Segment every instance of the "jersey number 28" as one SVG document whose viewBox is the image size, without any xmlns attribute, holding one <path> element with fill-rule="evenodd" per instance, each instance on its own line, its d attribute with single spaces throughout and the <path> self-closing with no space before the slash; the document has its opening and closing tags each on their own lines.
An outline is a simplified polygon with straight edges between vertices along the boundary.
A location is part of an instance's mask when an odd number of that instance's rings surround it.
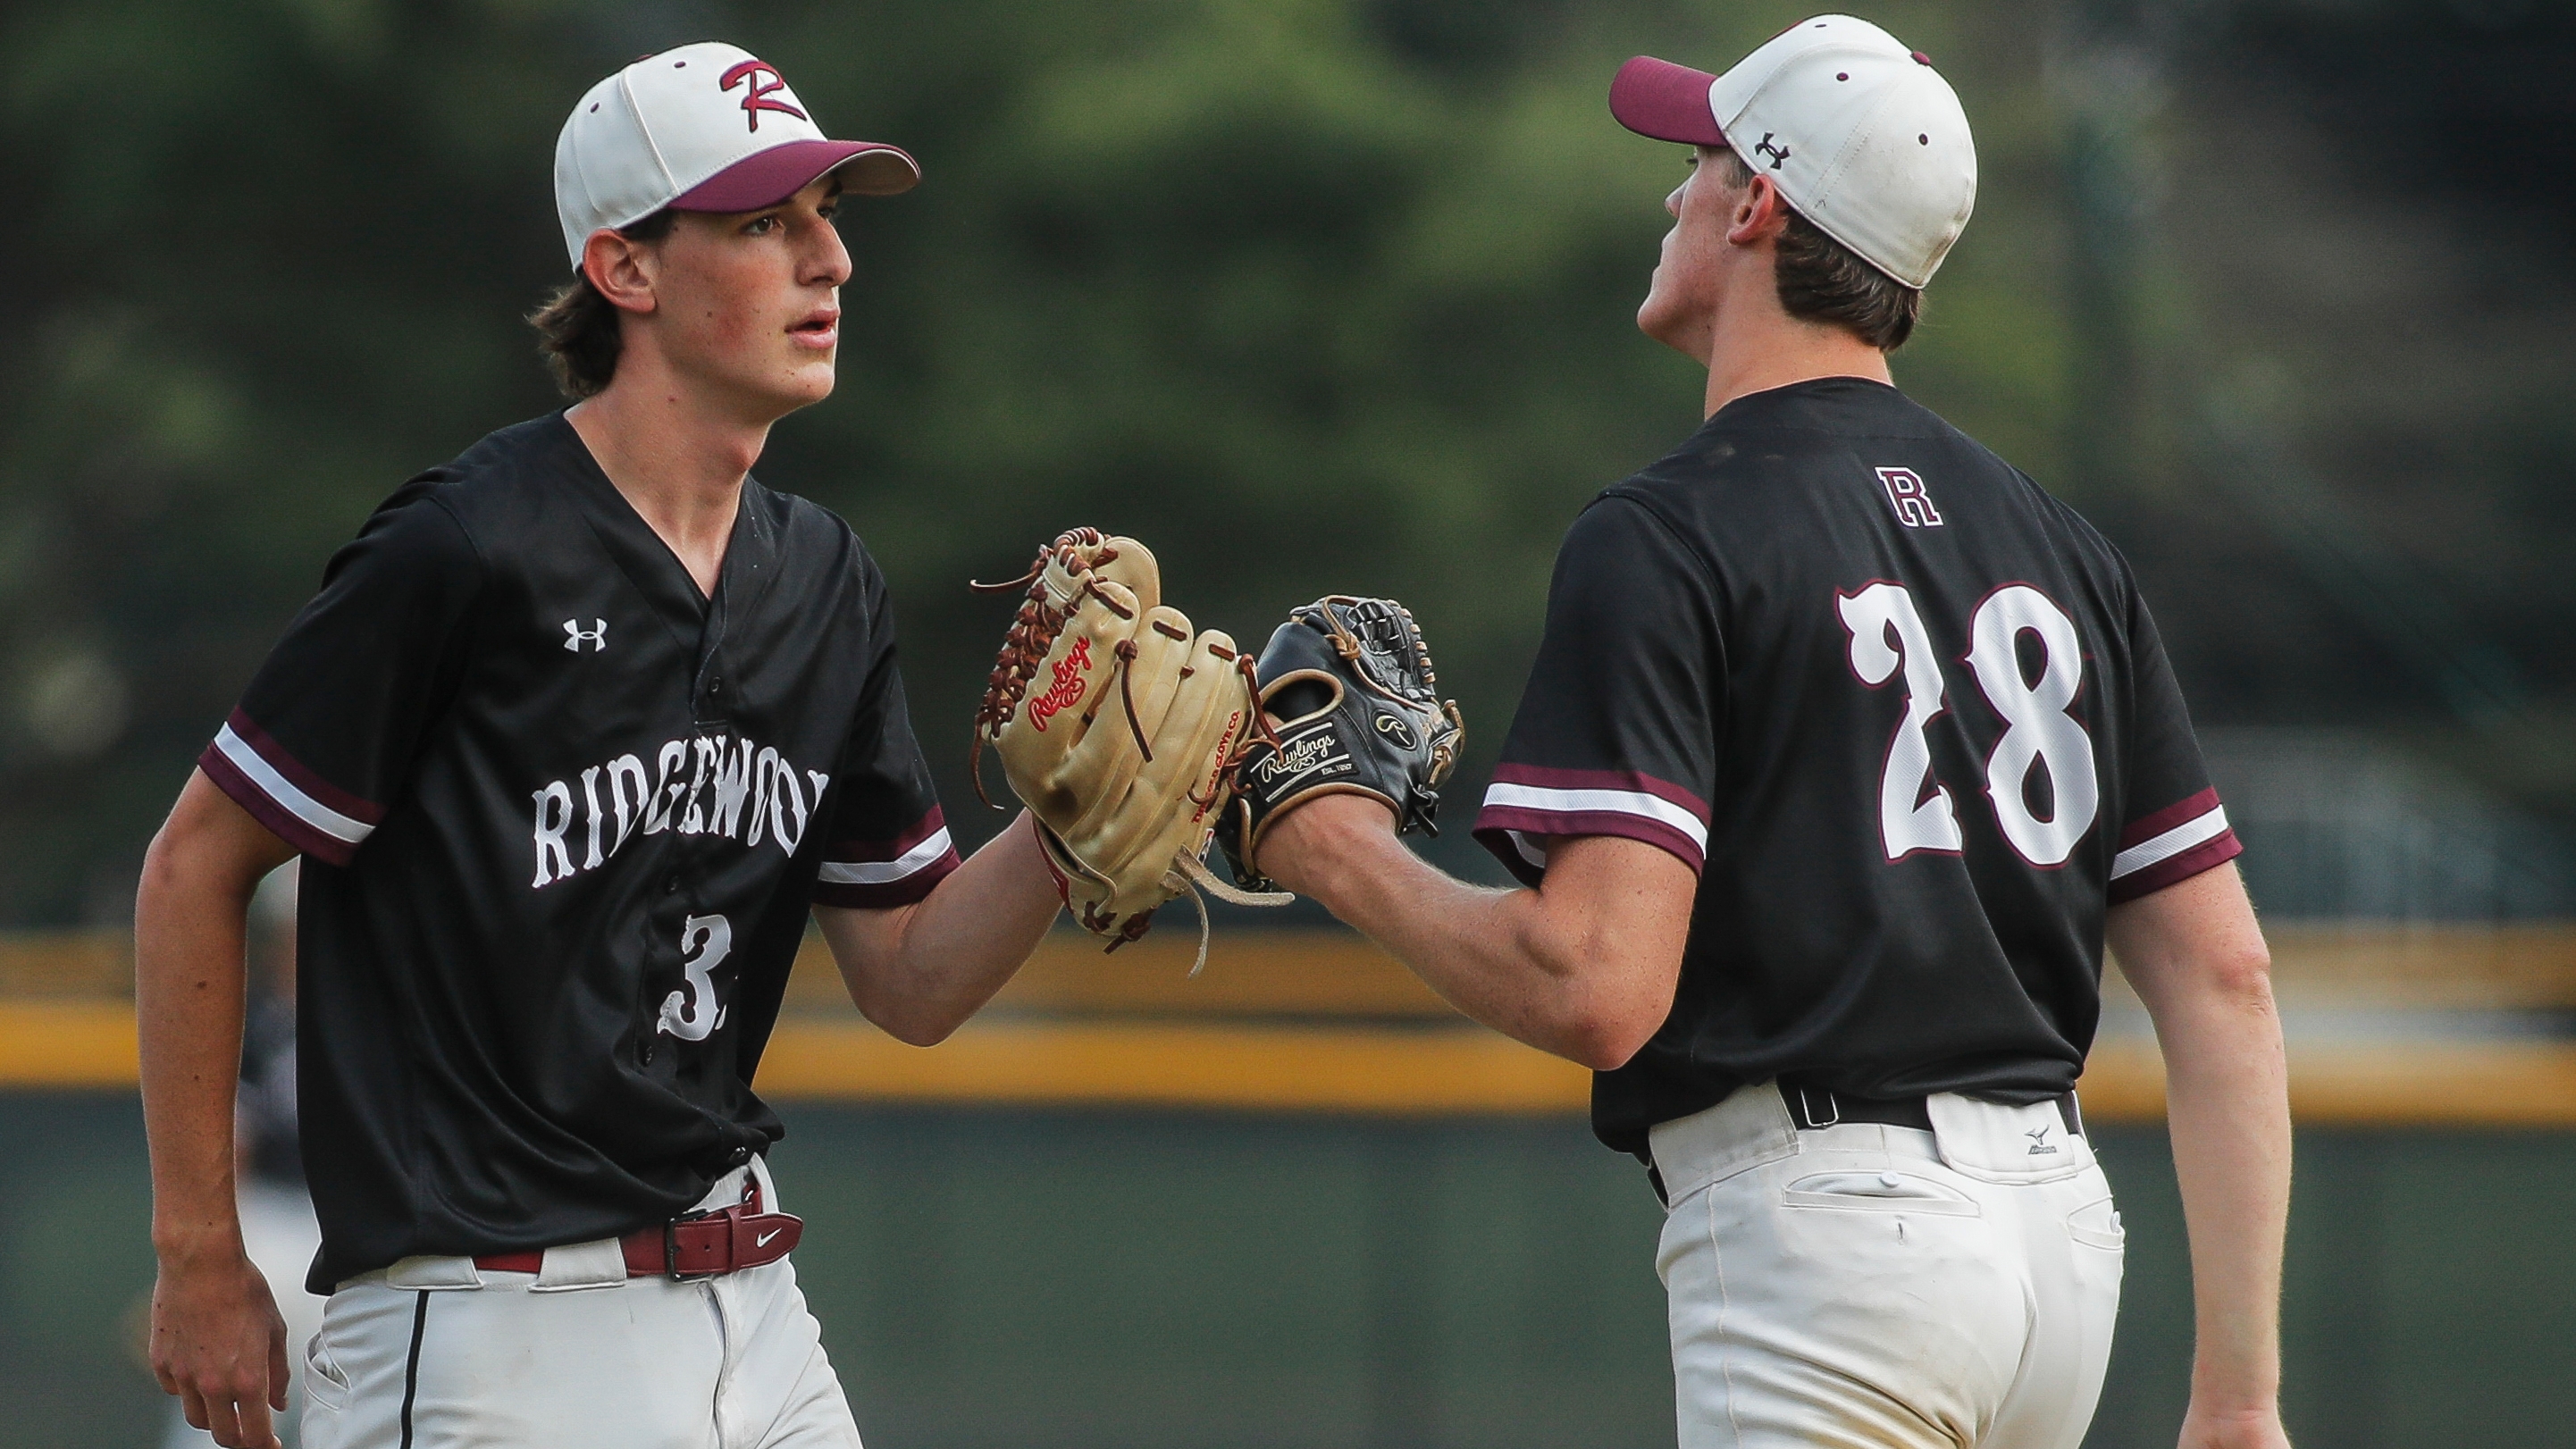
<svg viewBox="0 0 2576 1449">
<path fill-rule="evenodd" d="M 2098 781 L 2090 738 L 2068 711 L 2081 685 L 2083 661 L 2079 636 L 2071 618 L 2040 590 L 2016 583 L 1989 594 L 1973 615 L 1967 663 L 1987 701 L 2007 726 L 1986 761 L 1985 790 L 2002 834 L 2031 865 L 2062 865 L 2093 824 L 2099 808 Z M 1863 683 L 1878 688 L 1902 669 L 1907 709 L 1890 743 L 1880 783 L 1880 825 L 1885 854 L 1892 863 L 1917 850 L 1959 852 L 1964 844 L 1950 791 L 1934 779 L 1927 725 L 1946 710 L 1946 683 L 1936 653 L 1909 592 L 1897 583 L 1877 582 L 1839 600 L 1840 617 L 1849 633 L 1849 662 Z M 2027 783 L 2034 768 L 2045 770 L 2053 802 L 2050 817 L 2042 820 L 2028 803 Z M 2018 641 L 2025 632 L 2037 638 L 2041 662 L 2036 683 L 2025 678 Z"/>
</svg>

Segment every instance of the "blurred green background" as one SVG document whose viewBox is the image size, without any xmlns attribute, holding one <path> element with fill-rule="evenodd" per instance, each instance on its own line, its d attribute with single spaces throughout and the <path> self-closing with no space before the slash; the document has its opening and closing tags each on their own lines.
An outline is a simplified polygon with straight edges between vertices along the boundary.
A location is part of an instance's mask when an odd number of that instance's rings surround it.
<svg viewBox="0 0 2576 1449">
<path fill-rule="evenodd" d="M 333 550 L 400 480 L 555 402 L 520 319 L 564 273 L 549 195 L 552 136 L 583 87 L 640 52 L 722 36 L 776 61 L 833 133 L 900 142 L 925 163 L 917 193 L 853 205 L 839 394 L 779 427 L 760 476 L 844 512 L 884 563 L 901 612 L 915 715 L 965 839 L 965 728 L 1008 610 L 962 583 L 1015 573 L 1037 542 L 1076 522 L 1143 534 L 1196 620 L 1257 638 L 1288 605 L 1332 589 L 1393 593 L 1413 606 L 1472 725 L 1457 814 L 1483 782 L 1527 667 L 1557 537 L 1591 496 L 1697 424 L 1700 375 L 1632 330 L 1682 156 L 1608 121 L 1606 79 L 1638 51 L 1718 68 L 1808 10 L 1772 0 L 947 0 L 947 4 L 535 0 L 9 0 L 0 16 L 0 928 L 123 925 L 143 845 L 192 761 Z M 1979 209 L 1896 368 L 1899 383 L 2086 511 L 2137 563 L 2202 724 L 2259 902 L 2275 917 L 2479 923 L 2576 916 L 2576 360 L 2576 13 L 2544 0 L 1892 0 L 1859 8 L 1933 56 L 1962 93 L 1981 146 Z M 1650 1197 L 1577 1123 L 804 1107 L 780 1163 L 814 1238 L 800 1258 L 873 1445 L 1650 1445 L 1672 1441 Z M 2575 1444 L 2576 1140 L 2565 1134 L 2304 1131 L 2289 1313 L 2292 1426 L 2304 1445 Z M 0 1446 L 148 1444 L 163 1411 L 117 1337 L 149 1270 L 139 1125 L 130 1099 L 108 1094 L 0 1096 L 21 1167 L 20 1225 L 0 1252 Z M 2179 1223 L 2160 1134 L 2106 1132 L 2133 1233 L 2128 1300 L 2095 1448 L 2171 1443 L 2189 1347 Z M 2565 1034 L 2564 1009 L 2458 1028 Z M 1430 847 L 1455 869 L 1493 877 L 1458 831 Z"/>
<path fill-rule="evenodd" d="M 1607 75 L 1641 50 L 1719 67 L 1804 12 L 1782 0 L 1099 0 L 1095 3 L 581 3 L 577 0 L 15 0 L 0 10 L 0 924 L 119 923 L 149 829 L 329 554 L 402 479 L 555 402 L 520 318 L 565 274 L 550 203 L 551 141 L 573 97 L 638 52 L 723 34 L 778 62 L 828 128 L 911 147 L 928 179 L 908 197 L 854 204 L 839 393 L 780 427 L 760 475 L 848 515 L 892 578 L 916 712 L 952 803 L 963 800 L 966 723 L 1009 609 L 962 583 L 1016 573 L 1038 541 L 1077 521 L 1141 533 L 1167 558 L 1170 593 L 1203 622 L 1256 638 L 1290 605 L 1331 589 L 1394 593 L 1415 608 L 1472 723 L 1465 780 L 1482 780 L 1521 685 L 1557 537 L 1588 498 L 1690 432 L 1700 376 L 1632 329 L 1683 155 L 1606 119 Z M 1978 213 L 1931 291 L 1928 325 L 1895 359 L 1899 383 L 2088 512 L 2137 562 L 2211 743 L 2234 814 L 2280 839 L 2248 860 L 2268 909 L 2388 912 L 2373 868 L 2423 875 L 2407 913 L 2576 915 L 2576 683 L 2570 251 L 2576 208 L 2576 14 L 2522 0 L 1889 0 L 1869 13 L 1936 58 L 1963 95 L 1981 147 Z M 2377 803 L 2310 799 L 2296 781 L 2358 751 L 2405 777 Z M 2392 866 L 2349 842 L 2413 831 L 2444 842 Z M 2439 879 L 2467 855 L 2496 882 Z"/>
</svg>

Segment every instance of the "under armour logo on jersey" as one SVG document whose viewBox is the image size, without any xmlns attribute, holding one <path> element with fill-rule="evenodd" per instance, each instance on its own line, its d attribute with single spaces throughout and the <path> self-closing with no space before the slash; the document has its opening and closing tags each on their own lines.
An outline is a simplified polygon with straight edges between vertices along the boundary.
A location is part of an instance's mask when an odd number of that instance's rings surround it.
<svg viewBox="0 0 2576 1449">
<path fill-rule="evenodd" d="M 1941 527 L 1944 519 L 1934 507 L 1920 476 L 1909 469 L 1882 467 L 1875 471 L 1883 485 L 1899 522 L 1907 528 Z"/>
<path fill-rule="evenodd" d="M 1754 149 L 1759 153 L 1773 157 L 1769 168 L 1777 172 L 1792 153 L 1786 146 L 1777 146 L 1773 145 L 1774 133 L 1766 132 Z"/>
<path fill-rule="evenodd" d="M 780 112 L 804 121 L 809 119 L 805 113 L 788 104 L 766 98 L 773 93 L 787 90 L 786 84 L 775 68 L 763 61 L 748 59 L 723 72 L 719 88 L 729 91 L 741 83 L 747 91 L 741 104 L 748 116 L 749 130 L 757 132 L 760 111 Z"/>
<path fill-rule="evenodd" d="M 578 653 L 586 644 L 595 652 L 603 652 L 605 645 L 606 623 L 605 619 L 594 619 L 592 628 L 584 630 L 577 619 L 566 619 L 561 625 L 567 637 L 564 646 L 566 650 Z"/>
<path fill-rule="evenodd" d="M 2050 1129 L 2046 1123 L 2025 1133 L 2035 1143 L 2027 1155 L 2055 1155 L 2061 1150 L 2046 1140 Z"/>
</svg>

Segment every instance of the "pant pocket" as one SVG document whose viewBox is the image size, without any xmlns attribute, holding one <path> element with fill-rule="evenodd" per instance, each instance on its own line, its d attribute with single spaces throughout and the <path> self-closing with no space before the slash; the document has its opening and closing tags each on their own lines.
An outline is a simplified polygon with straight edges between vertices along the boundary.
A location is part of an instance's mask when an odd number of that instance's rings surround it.
<svg viewBox="0 0 2576 1449">
<path fill-rule="evenodd" d="M 2078 1244 L 2115 1253 L 2123 1252 L 2125 1247 L 2125 1229 L 2111 1196 L 2105 1194 L 2082 1205 L 2067 1216 L 2066 1225 L 2069 1237 Z"/>
<path fill-rule="evenodd" d="M 327 1327 L 313 1335 L 306 1345 L 304 1387 L 306 1398 L 311 1405 L 335 1413 L 347 1407 L 351 1384 L 346 1372 L 330 1353 Z"/>
<path fill-rule="evenodd" d="M 1810 1174 L 1785 1184 L 1782 1197 L 1784 1207 L 1973 1217 L 1982 1215 L 1982 1207 L 1975 1199 L 1951 1185 L 1914 1173 L 1895 1171 L 1844 1170 Z"/>
</svg>

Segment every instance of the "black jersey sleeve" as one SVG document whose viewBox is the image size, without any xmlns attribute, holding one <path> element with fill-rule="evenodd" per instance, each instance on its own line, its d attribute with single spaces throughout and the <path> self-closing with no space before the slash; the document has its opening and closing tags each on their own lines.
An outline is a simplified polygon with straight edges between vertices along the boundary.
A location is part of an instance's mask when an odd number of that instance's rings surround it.
<svg viewBox="0 0 2576 1449">
<path fill-rule="evenodd" d="M 861 556 L 870 625 L 866 677 L 842 757 L 839 793 L 829 821 L 826 851 L 812 899 L 819 905 L 884 909 L 917 902 L 960 864 L 936 796 L 930 770 L 913 731 L 898 665 L 893 618 L 881 575 Z"/>
<path fill-rule="evenodd" d="M 1717 590 L 1704 560 L 1644 504 L 1613 494 L 1596 501 L 1572 526 L 1558 556 L 1539 654 L 1475 826 L 1475 835 L 1518 878 L 1534 886 L 1544 874 L 1546 837 L 1625 836 L 1663 848 L 1697 871 L 1703 866 L 1717 741 L 1723 723 L 1725 666 Z"/>
<path fill-rule="evenodd" d="M 387 500 L 327 566 L 321 590 L 293 620 L 198 763 L 211 781 L 287 843 L 332 865 L 346 865 L 377 826 L 409 777 L 422 732 L 453 690 L 486 571 L 472 540 L 451 512 L 434 498 L 435 476 L 416 480 Z"/>
<path fill-rule="evenodd" d="M 2243 851 L 2208 776 L 2181 691 L 2146 603 L 2132 584 L 2128 592 L 2127 631 L 2130 645 L 2132 714 L 2123 794 L 2128 818 L 2123 824 L 2109 875 L 2108 898 L 2113 904 L 2153 893 L 2232 859 Z"/>
</svg>

